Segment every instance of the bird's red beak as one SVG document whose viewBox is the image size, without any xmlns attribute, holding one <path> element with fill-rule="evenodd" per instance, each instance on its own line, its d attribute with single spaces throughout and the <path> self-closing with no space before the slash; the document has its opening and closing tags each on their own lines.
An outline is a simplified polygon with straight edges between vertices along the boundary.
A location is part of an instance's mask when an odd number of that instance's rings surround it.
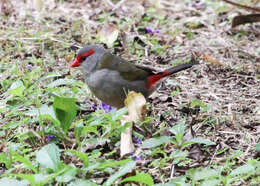
<svg viewBox="0 0 260 186">
<path fill-rule="evenodd" d="M 74 61 L 70 66 L 71 67 L 77 67 L 81 65 L 82 61 L 82 57 L 86 57 L 90 56 L 96 52 L 92 49 L 90 49 L 90 50 L 84 53 L 79 56 L 76 57 Z"/>
<path fill-rule="evenodd" d="M 79 58 L 77 56 L 74 61 L 70 66 L 71 67 L 76 67 L 80 66 Z"/>
</svg>

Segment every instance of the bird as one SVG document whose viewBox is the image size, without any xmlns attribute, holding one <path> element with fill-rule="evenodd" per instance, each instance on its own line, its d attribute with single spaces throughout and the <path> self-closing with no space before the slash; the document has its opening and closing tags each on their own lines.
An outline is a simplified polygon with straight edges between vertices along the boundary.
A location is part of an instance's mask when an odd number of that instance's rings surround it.
<svg viewBox="0 0 260 186">
<path fill-rule="evenodd" d="M 124 101 L 127 96 L 128 92 L 133 91 L 142 93 L 145 98 L 149 97 L 158 87 L 160 83 L 164 78 L 183 70 L 190 68 L 194 65 L 199 63 L 193 61 L 188 63 L 184 63 L 168 69 L 161 72 L 156 72 L 152 69 L 147 67 L 136 65 L 118 56 L 113 54 L 102 46 L 100 45 L 86 45 L 79 50 L 73 62 L 69 67 L 79 67 L 84 77 L 86 83 L 91 91 L 98 99 L 107 104 L 118 109 L 124 107 Z"/>
</svg>

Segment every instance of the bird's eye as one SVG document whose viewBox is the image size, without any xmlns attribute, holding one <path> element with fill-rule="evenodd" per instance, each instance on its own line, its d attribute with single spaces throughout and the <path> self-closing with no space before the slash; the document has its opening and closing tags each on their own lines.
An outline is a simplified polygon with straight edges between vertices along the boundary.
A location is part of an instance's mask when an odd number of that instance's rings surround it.
<svg viewBox="0 0 260 186">
<path fill-rule="evenodd" d="M 87 57 L 86 56 L 82 56 L 81 59 L 81 61 L 85 61 L 85 60 Z"/>
</svg>

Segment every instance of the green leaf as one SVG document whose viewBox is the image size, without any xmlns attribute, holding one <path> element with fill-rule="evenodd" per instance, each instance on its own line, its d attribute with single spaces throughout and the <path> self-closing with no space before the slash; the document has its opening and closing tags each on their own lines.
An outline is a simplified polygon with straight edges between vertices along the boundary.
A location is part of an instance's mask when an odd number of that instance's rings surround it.
<svg viewBox="0 0 260 186">
<path fill-rule="evenodd" d="M 39 110 L 39 115 L 44 119 L 50 120 L 57 124 L 59 124 L 59 121 L 56 117 L 53 107 L 49 107 L 48 105 L 43 105 Z"/>
<path fill-rule="evenodd" d="M 186 183 L 187 178 L 184 176 L 180 176 L 178 177 L 172 178 L 169 182 L 162 184 L 157 184 L 154 186 L 188 186 L 190 185 Z"/>
<path fill-rule="evenodd" d="M 205 168 L 201 169 L 197 169 L 194 174 L 194 180 L 196 180 L 196 181 L 205 179 L 208 180 L 209 178 L 213 178 L 219 176 L 219 174 L 216 170 L 208 168 Z"/>
<path fill-rule="evenodd" d="M 77 173 L 77 168 L 72 166 L 68 166 L 62 175 L 56 177 L 56 181 L 59 182 L 65 182 L 65 183 L 69 182 L 73 179 L 74 179 Z"/>
<path fill-rule="evenodd" d="M 55 114 L 59 121 L 60 121 L 61 127 L 66 134 L 67 132 L 70 127 L 72 122 L 76 116 L 77 112 L 77 108 L 76 101 L 74 98 L 70 98 L 60 97 L 56 96 L 54 100 L 53 107 Z"/>
<path fill-rule="evenodd" d="M 222 184 L 220 184 L 221 180 L 215 179 L 209 179 L 211 180 L 206 180 L 202 182 L 201 186 L 218 186 Z"/>
<path fill-rule="evenodd" d="M 212 145 L 216 145 L 216 144 L 208 139 L 205 139 L 201 137 L 197 137 L 197 138 L 192 139 L 183 143 L 182 145 L 182 149 L 183 148 L 189 145 L 195 144 L 199 143 L 197 144 L 204 144 L 208 146 Z"/>
<path fill-rule="evenodd" d="M 126 107 L 124 107 L 118 110 L 115 110 L 111 112 L 110 113 L 112 117 L 113 122 L 114 121 L 120 119 L 123 115 L 127 114 L 128 111 Z"/>
<path fill-rule="evenodd" d="M 254 166 L 250 164 L 247 164 L 242 166 L 235 168 L 237 169 L 231 170 L 233 171 L 229 174 L 232 176 L 234 176 L 242 174 L 249 174 L 249 173 L 254 171 L 255 169 L 255 167 Z"/>
<path fill-rule="evenodd" d="M 178 144 L 178 145 L 182 145 L 181 144 L 183 141 L 183 137 L 185 133 L 186 128 L 185 121 L 187 120 L 184 120 L 175 125 L 170 129 L 170 132 L 174 134 L 176 138 L 176 140 Z"/>
<path fill-rule="evenodd" d="M 9 176 L 13 176 L 13 177 L 22 179 L 26 180 L 30 182 L 30 185 L 36 185 L 36 181 L 34 175 L 32 174 L 9 174 Z"/>
<path fill-rule="evenodd" d="M 103 163 L 100 163 L 98 167 L 98 169 L 105 169 L 110 167 L 111 169 L 111 167 L 122 166 L 131 161 L 132 160 L 126 159 L 124 160 L 118 160 L 120 161 L 116 160 L 108 160 Z"/>
<path fill-rule="evenodd" d="M 119 169 L 116 173 L 111 176 L 110 177 L 103 185 L 106 186 L 110 186 L 112 184 L 119 178 L 127 173 L 131 172 L 135 167 L 136 166 L 136 162 L 135 161 L 131 161 L 129 162 Z"/>
<path fill-rule="evenodd" d="M 78 81 L 71 79 L 58 79 L 49 84 L 48 85 L 47 87 L 50 88 L 57 87 L 63 85 L 73 85 L 77 84 Z"/>
<path fill-rule="evenodd" d="M 98 186 L 98 185 L 94 183 L 89 180 L 77 179 L 76 181 L 72 182 L 69 184 L 67 185 L 70 186 Z"/>
<path fill-rule="evenodd" d="M 150 174 L 144 173 L 140 173 L 135 176 L 128 177 L 122 180 L 120 183 L 128 182 L 130 181 L 139 183 L 143 183 L 149 186 L 150 186 L 154 185 L 154 183 L 153 179 Z"/>
<path fill-rule="evenodd" d="M 57 171 L 59 167 L 61 162 L 60 161 L 60 154 L 59 149 L 56 145 L 52 143 L 53 144 L 49 144 L 43 147 L 37 152 L 36 156 L 36 160 L 41 166 L 45 168 L 49 168 L 53 170 L 53 171 Z"/>
<path fill-rule="evenodd" d="M 15 95 L 13 96 L 23 97 L 23 92 L 25 89 L 25 87 L 22 81 L 21 80 L 17 80 L 19 81 L 14 82 L 9 89 L 10 94 Z"/>
<path fill-rule="evenodd" d="M 12 160 L 11 158 L 4 153 L 0 153 L 0 163 L 4 163 L 7 169 L 11 168 Z"/>
<path fill-rule="evenodd" d="M 34 178 L 36 182 L 37 184 L 38 182 L 41 186 L 44 185 L 45 185 L 52 180 L 53 180 L 59 175 L 63 173 L 64 171 L 62 168 L 60 171 L 50 174 L 34 174 Z"/>
<path fill-rule="evenodd" d="M 1 179 L 0 180 L 0 185 L 3 186 L 29 186 L 29 182 L 25 181 L 26 180 L 19 181 L 15 179 L 7 178 L 3 178 Z"/>
<path fill-rule="evenodd" d="M 19 161 L 23 163 L 35 173 L 39 172 L 37 170 L 30 161 L 31 160 L 29 160 L 26 158 L 17 153 L 16 152 L 13 156 L 14 160 Z"/>
<path fill-rule="evenodd" d="M 172 138 L 167 136 L 159 136 L 161 137 L 152 138 L 145 140 L 141 146 L 141 148 L 153 148 L 159 146 L 163 144 L 172 142 Z"/>
<path fill-rule="evenodd" d="M 258 143 L 257 145 L 256 143 L 255 150 L 259 152 L 260 152 L 260 143 Z"/>
<path fill-rule="evenodd" d="M 89 163 L 89 159 L 87 154 L 85 153 L 74 150 L 66 150 L 66 152 L 68 152 L 78 157 L 79 159 L 83 161 L 84 167 L 88 167 Z"/>
<path fill-rule="evenodd" d="M 212 140 L 201 138 L 203 137 L 199 137 L 195 138 L 189 141 L 192 142 L 202 144 L 204 144 L 208 146 L 212 145 L 216 145 L 216 143 L 211 141 Z"/>
<path fill-rule="evenodd" d="M 203 103 L 203 101 L 199 99 L 193 99 L 190 104 L 190 106 L 194 108 L 194 107 L 198 106 L 203 108 L 207 106 Z"/>
</svg>

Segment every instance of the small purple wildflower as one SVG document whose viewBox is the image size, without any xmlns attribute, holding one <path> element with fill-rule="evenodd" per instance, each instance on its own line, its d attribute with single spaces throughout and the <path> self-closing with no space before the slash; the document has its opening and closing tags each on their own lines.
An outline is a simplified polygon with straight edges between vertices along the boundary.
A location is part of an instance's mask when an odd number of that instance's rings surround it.
<svg viewBox="0 0 260 186">
<path fill-rule="evenodd" d="M 54 136 L 46 136 L 47 143 L 48 142 L 49 142 L 54 139 Z"/>
<path fill-rule="evenodd" d="M 91 107 L 91 109 L 95 110 L 100 109 L 98 110 L 102 110 L 106 113 L 110 112 L 111 111 L 116 109 L 107 104 L 103 103 L 100 104 L 98 106 L 95 104 L 94 103 Z"/>
<path fill-rule="evenodd" d="M 158 29 L 154 29 L 150 27 L 146 27 L 146 32 L 150 34 L 159 33 L 160 33 L 160 30 Z"/>
<path fill-rule="evenodd" d="M 206 4 L 203 2 L 199 0 L 197 0 L 194 2 L 189 3 L 189 5 L 187 5 L 198 10 L 201 10 L 206 8 Z"/>
<path fill-rule="evenodd" d="M 140 138 L 134 137 L 133 138 L 133 143 L 138 144 L 142 144 L 142 140 Z"/>
<path fill-rule="evenodd" d="M 97 105 L 95 104 L 94 103 L 91 107 L 91 109 L 95 111 L 96 109 L 97 111 Z"/>
<path fill-rule="evenodd" d="M 27 64 L 27 66 L 26 66 L 29 71 L 30 69 L 30 72 L 33 68 L 33 65 L 31 64 Z"/>
<path fill-rule="evenodd" d="M 135 155 L 134 153 L 130 153 L 131 157 L 137 161 L 144 159 L 143 158 L 143 156 L 141 155 Z"/>
<path fill-rule="evenodd" d="M 136 155 L 135 158 L 136 161 L 144 159 L 143 158 L 143 156 L 141 155 Z"/>
<path fill-rule="evenodd" d="M 101 103 L 100 105 L 99 103 L 98 109 L 102 110 L 100 109 L 104 110 L 105 113 L 107 113 L 115 109 L 116 108 L 114 108 L 107 104 L 103 103 Z"/>
</svg>

